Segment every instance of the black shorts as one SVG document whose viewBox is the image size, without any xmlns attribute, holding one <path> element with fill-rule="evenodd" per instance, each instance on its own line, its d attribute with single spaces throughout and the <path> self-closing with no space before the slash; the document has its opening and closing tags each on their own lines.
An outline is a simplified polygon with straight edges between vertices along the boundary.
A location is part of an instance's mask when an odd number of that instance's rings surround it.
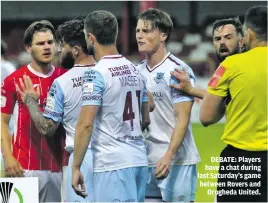
<svg viewBox="0 0 268 203">
<path fill-rule="evenodd" d="M 221 152 L 221 158 L 222 160 L 220 164 L 218 181 L 217 194 L 217 202 L 267 202 L 267 151 L 248 151 L 235 148 L 229 145 Z M 233 157 L 232 162 L 229 157 Z"/>
</svg>

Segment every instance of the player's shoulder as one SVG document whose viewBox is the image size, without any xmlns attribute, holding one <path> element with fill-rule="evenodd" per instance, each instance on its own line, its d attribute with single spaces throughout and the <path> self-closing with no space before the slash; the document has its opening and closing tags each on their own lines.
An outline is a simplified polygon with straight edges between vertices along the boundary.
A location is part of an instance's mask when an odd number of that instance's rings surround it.
<svg viewBox="0 0 268 203">
<path fill-rule="evenodd" d="M 146 69 L 147 60 L 145 59 L 143 60 L 139 63 L 136 65 L 137 69 L 141 71 L 144 71 L 142 70 Z"/>
<path fill-rule="evenodd" d="M 62 85 L 64 84 L 66 80 L 66 76 L 65 75 L 69 73 L 69 70 L 67 69 L 65 69 L 61 67 L 56 66 L 58 67 L 55 67 L 53 73 L 52 73 L 53 83 L 54 87 L 57 83 L 57 85 Z"/>
<path fill-rule="evenodd" d="M 30 73 L 27 67 L 27 65 L 25 66 L 23 66 L 13 72 L 6 77 L 5 78 L 2 82 L 1 86 L 3 87 L 1 88 L 8 88 L 8 89 L 13 87 L 14 81 L 18 81 L 20 77 L 21 79 L 25 74 L 28 75 L 30 75 Z"/>
<path fill-rule="evenodd" d="M 59 86 L 63 87 L 72 82 L 72 80 L 74 80 L 78 78 L 83 76 L 83 75 L 86 70 L 86 66 L 85 68 L 79 67 L 74 67 L 70 69 L 58 77 L 54 80 L 54 84 L 58 85 Z"/>
<path fill-rule="evenodd" d="M 102 74 L 105 74 L 110 73 L 112 68 L 121 67 L 119 66 L 127 65 L 131 62 L 124 57 L 125 56 L 119 55 L 108 55 L 110 56 L 105 56 L 91 69 L 98 72 Z"/>
<path fill-rule="evenodd" d="M 177 68 L 182 70 L 184 67 L 189 73 L 193 73 L 193 72 L 190 66 L 182 60 L 172 54 L 170 54 L 167 58 L 166 62 L 168 63 L 164 65 L 166 65 L 172 69 Z"/>
<path fill-rule="evenodd" d="M 65 69 L 61 67 L 57 66 L 56 66 L 54 70 L 53 75 L 58 76 L 58 77 L 66 73 L 67 71 L 68 73 L 68 69 Z"/>
<path fill-rule="evenodd" d="M 53 81 L 59 81 L 63 80 L 72 75 L 76 72 L 73 70 L 74 68 L 67 70 L 65 69 L 61 70 L 63 69 L 59 67 L 57 68 L 56 66 L 55 71 L 60 71 L 60 73 L 59 77 L 58 77 Z"/>
<path fill-rule="evenodd" d="M 20 72 L 30 71 L 29 70 L 28 65 L 24 65 L 20 67 L 17 69 L 18 74 Z"/>
<path fill-rule="evenodd" d="M 228 69 L 230 70 L 235 68 L 235 67 L 240 65 L 243 64 L 244 61 L 248 61 L 244 59 L 248 59 L 246 58 L 250 57 L 246 51 L 245 53 L 241 53 L 232 55 L 227 57 L 224 61 L 221 62 L 220 66 L 225 67 L 223 68 Z"/>
<path fill-rule="evenodd" d="M 109 59 L 103 58 L 105 59 L 102 59 L 99 61 L 98 62 L 95 66 L 91 68 L 86 70 L 86 72 L 90 72 L 90 70 L 99 72 L 103 72 L 106 71 L 107 68 L 112 67 L 112 65 Z"/>
<path fill-rule="evenodd" d="M 104 75 L 107 75 L 107 70 L 108 70 L 107 65 L 105 69 L 104 67 L 106 66 L 98 66 L 98 64 L 94 65 L 96 66 L 92 66 L 88 68 L 84 69 L 85 70 L 82 76 L 83 80 L 90 80 L 98 78 L 102 78 L 106 76 Z"/>
<path fill-rule="evenodd" d="M 22 66 L 10 74 L 7 78 L 9 78 L 20 77 L 24 75 L 24 74 L 29 75 L 30 72 L 27 65 L 23 66 Z"/>
<path fill-rule="evenodd" d="M 176 66 L 181 66 L 183 62 L 182 60 L 181 60 L 177 57 L 172 54 L 169 54 L 166 59 L 165 62 L 171 63 L 172 64 Z"/>
<path fill-rule="evenodd" d="M 124 56 L 120 55 L 108 55 L 103 57 L 102 58 L 95 66 L 96 67 L 105 66 L 109 65 L 110 66 L 117 65 L 115 64 L 121 63 L 127 59 Z"/>
<path fill-rule="evenodd" d="M 185 62 L 172 54 L 170 54 L 167 58 L 166 62 L 170 63 L 171 64 L 176 67 L 181 68 L 185 67 L 190 68 Z"/>
<path fill-rule="evenodd" d="M 103 56 L 98 62 L 96 65 L 97 66 L 103 65 L 106 64 L 106 65 L 109 64 L 114 64 L 119 63 L 117 62 L 125 59 L 125 57 L 121 55 L 105 55 L 107 56 Z"/>
<path fill-rule="evenodd" d="M 60 85 L 61 86 L 65 84 L 68 80 L 68 79 L 70 75 L 68 70 L 67 72 L 66 72 L 58 77 L 54 79 L 53 84 L 56 85 Z"/>
</svg>

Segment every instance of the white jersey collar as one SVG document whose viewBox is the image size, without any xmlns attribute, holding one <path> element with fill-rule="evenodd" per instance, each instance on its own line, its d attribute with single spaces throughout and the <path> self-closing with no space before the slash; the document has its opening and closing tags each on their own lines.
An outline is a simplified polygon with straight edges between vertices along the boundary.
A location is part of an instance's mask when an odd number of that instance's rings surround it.
<svg viewBox="0 0 268 203">
<path fill-rule="evenodd" d="M 150 71 L 152 71 L 161 65 L 171 54 L 172 53 L 168 52 L 161 62 L 152 67 L 152 68 L 148 66 L 147 60 L 146 63 L 147 69 Z"/>
<path fill-rule="evenodd" d="M 27 65 L 28 70 L 34 74 L 35 75 L 39 77 L 45 78 L 50 77 L 53 73 L 55 69 L 55 68 L 52 64 L 51 67 L 52 65 L 52 69 L 48 74 L 44 74 L 37 71 L 32 68 L 30 64 Z"/>
<path fill-rule="evenodd" d="M 123 56 L 119 54 L 120 55 L 107 55 L 102 57 L 101 59 L 116 59 L 124 57 Z"/>
<path fill-rule="evenodd" d="M 92 64 L 85 64 L 87 65 L 83 64 L 75 64 L 74 67 L 86 67 L 95 66 L 97 64 L 94 63 Z"/>
</svg>

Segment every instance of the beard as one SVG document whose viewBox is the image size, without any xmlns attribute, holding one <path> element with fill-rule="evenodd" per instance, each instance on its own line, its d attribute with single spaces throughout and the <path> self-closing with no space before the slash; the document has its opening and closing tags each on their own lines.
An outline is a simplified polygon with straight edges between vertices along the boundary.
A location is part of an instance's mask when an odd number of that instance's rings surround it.
<svg viewBox="0 0 268 203">
<path fill-rule="evenodd" d="M 73 67 L 75 63 L 75 61 L 72 53 L 71 52 L 67 52 L 65 56 L 61 56 L 60 62 L 61 66 L 65 69 L 69 69 L 73 68 Z"/>
<path fill-rule="evenodd" d="M 241 53 L 242 50 L 240 48 L 238 43 L 236 47 L 232 52 L 228 51 L 230 50 L 225 46 L 220 47 L 218 51 L 216 51 L 216 54 L 218 59 L 220 63 L 224 61 L 227 57 L 238 53 Z M 221 55 L 221 52 L 222 50 L 230 52 L 228 55 Z"/>
<path fill-rule="evenodd" d="M 245 45 L 244 43 L 241 49 L 241 53 L 247 52 L 249 50 L 249 46 L 245 43 Z"/>
</svg>

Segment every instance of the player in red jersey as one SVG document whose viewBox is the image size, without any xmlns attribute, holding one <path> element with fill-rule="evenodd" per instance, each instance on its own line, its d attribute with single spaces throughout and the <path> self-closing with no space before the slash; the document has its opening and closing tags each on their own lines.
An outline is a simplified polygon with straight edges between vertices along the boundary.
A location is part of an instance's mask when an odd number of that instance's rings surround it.
<svg viewBox="0 0 268 203">
<path fill-rule="evenodd" d="M 6 174 L 10 177 L 39 177 L 39 202 L 61 202 L 60 193 L 62 174 L 62 165 L 63 139 L 64 136 L 60 128 L 56 136 L 49 138 L 41 135 L 36 128 L 34 123 L 31 119 L 29 112 L 26 105 L 22 101 L 16 90 L 15 83 L 22 84 L 20 80 L 25 75 L 30 76 L 36 90 L 40 92 L 39 106 L 43 110 L 46 102 L 47 94 L 55 78 L 61 76 L 66 70 L 54 67 L 51 63 L 55 52 L 55 29 L 49 21 L 43 20 L 32 23 L 26 30 L 24 34 L 24 42 L 27 52 L 31 54 L 32 59 L 31 63 L 20 68 L 4 79 L 2 84 L 1 95 L 1 126 L 1 146 Z M 15 119 L 14 134 L 11 141 L 8 129 L 8 124 L 14 108 L 18 108 L 18 114 Z"/>
</svg>

